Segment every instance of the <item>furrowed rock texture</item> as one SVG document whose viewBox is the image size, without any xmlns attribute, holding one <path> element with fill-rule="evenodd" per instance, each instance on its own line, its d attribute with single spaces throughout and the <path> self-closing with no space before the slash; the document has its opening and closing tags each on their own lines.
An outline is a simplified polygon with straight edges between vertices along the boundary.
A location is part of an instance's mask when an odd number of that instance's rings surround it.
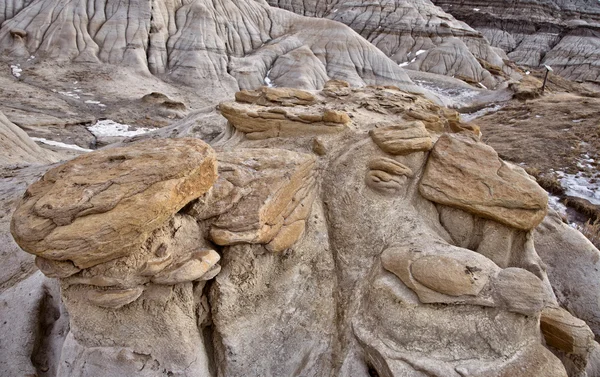
<svg viewBox="0 0 600 377">
<path fill-rule="evenodd" d="M 346 26 L 331 21 L 304 17 L 251 0 L 215 2 L 204 0 L 195 0 L 190 2 L 137 0 L 126 2 L 107 0 L 92 2 L 80 0 L 45 0 L 37 2 L 17 2 L 1 0 L 0 52 L 12 64 L 25 64 L 34 58 L 38 61 L 69 61 L 87 64 L 100 63 L 130 67 L 143 77 L 151 74 L 170 81 L 202 89 L 215 98 L 231 97 L 238 89 L 253 89 L 267 83 L 279 86 L 295 86 L 307 89 L 321 89 L 326 80 L 338 78 L 346 80 L 353 85 L 378 84 L 397 85 L 409 90 L 420 91 L 397 64 L 387 58 L 384 54 Z"/>
<path fill-rule="evenodd" d="M 503 0 L 491 2 L 471 1 L 435 0 L 433 2 L 458 19 L 465 22 L 482 33 L 492 45 L 505 51 L 510 59 L 521 65 L 535 67 L 549 65 L 559 74 L 567 78 L 578 81 L 600 82 L 600 3 L 592 0 L 550 0 L 538 1 L 530 0 L 515 2 Z"/>
<path fill-rule="evenodd" d="M 395 62 L 406 69 L 423 71 L 455 77 L 468 82 L 482 85 L 491 89 L 507 79 L 514 71 L 504 62 L 505 54 L 490 45 L 481 33 L 443 11 L 428 0 L 409 1 L 405 0 L 389 0 L 374 2 L 365 0 L 355 1 L 339 0 L 324 2 L 317 1 L 269 0 L 269 4 L 306 16 L 330 19 L 346 24 L 382 51 Z"/>
<path fill-rule="evenodd" d="M 492 149 L 482 144 L 478 127 L 462 123 L 458 114 L 423 97 L 391 86 L 352 87 L 344 81 L 328 81 L 320 91 L 265 87 L 237 92 L 234 100 L 218 105 L 229 125 L 210 145 L 189 139 L 152 139 L 91 153 L 55 168 L 28 190 L 14 216 L 13 229 L 22 248 L 37 254 L 36 263 L 45 275 L 60 279 L 62 298 L 70 317 L 70 329 L 56 363 L 60 376 L 337 376 L 344 377 L 393 376 L 478 377 L 518 375 L 524 377 L 567 377 L 567 371 L 584 372 L 595 356 L 592 332 L 583 321 L 561 309 L 534 243 L 534 229 L 546 212 L 547 195 L 525 173 L 501 161 Z M 47 219 L 77 221 L 93 219 L 106 247 L 82 242 L 78 254 L 36 248 L 38 242 L 49 242 L 52 232 L 33 242 L 22 238 Z M 120 187 L 117 173 L 126 171 L 134 177 L 139 196 L 156 187 L 156 195 L 148 198 L 132 226 L 139 238 L 124 232 L 119 253 L 113 252 L 113 234 L 102 230 L 117 224 L 119 208 L 113 196 L 92 190 L 108 181 Z M 90 198 L 51 202 L 45 197 L 81 177 L 78 165 L 100 173 L 77 183 Z M 186 193 L 160 217 L 144 220 L 144 211 L 165 206 L 164 198 Z M 190 180 L 180 191 L 162 183 L 180 179 Z M 41 191 L 59 171 L 63 182 L 51 183 L 55 190 Z M 438 176 L 443 174 L 457 187 L 440 187 Z M 84 212 L 86 200 L 103 213 Z M 432 195 L 423 187 L 439 187 Z M 145 154 L 159 159 L 149 164 Z M 108 167 L 107 157 L 115 157 Z"/>
</svg>

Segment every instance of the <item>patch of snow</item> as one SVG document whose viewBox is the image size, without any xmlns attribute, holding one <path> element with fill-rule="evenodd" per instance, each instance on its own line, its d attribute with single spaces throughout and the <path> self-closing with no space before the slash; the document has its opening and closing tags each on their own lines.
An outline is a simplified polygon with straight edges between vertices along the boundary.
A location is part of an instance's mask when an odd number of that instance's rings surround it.
<svg viewBox="0 0 600 377">
<path fill-rule="evenodd" d="M 475 12 L 479 12 L 480 10 L 480 8 L 473 8 L 473 9 Z"/>
<path fill-rule="evenodd" d="M 549 197 L 548 204 L 550 208 L 551 208 L 561 215 L 566 217 L 567 215 L 567 208 L 562 202 L 560 198 L 551 194 L 548 194 L 548 199 Z"/>
<path fill-rule="evenodd" d="M 486 107 L 475 112 L 466 114 L 462 114 L 460 115 L 461 121 L 465 122 L 469 122 L 475 119 L 487 114 L 496 112 L 503 108 L 504 106 L 499 104 L 495 104 L 495 105 L 488 107 Z"/>
<path fill-rule="evenodd" d="M 17 78 L 19 78 L 21 75 L 22 69 L 20 68 L 20 64 L 15 64 L 17 65 L 12 65 L 10 66 L 12 75 Z"/>
<path fill-rule="evenodd" d="M 416 56 L 417 56 L 427 51 L 428 50 L 419 50 L 416 52 Z"/>
<path fill-rule="evenodd" d="M 591 182 L 591 179 L 585 176 L 580 172 L 576 174 L 567 174 L 560 171 L 556 172 L 559 177 L 561 185 L 565 188 L 565 195 L 582 198 L 588 200 L 591 204 L 600 205 L 600 181 Z"/>
<path fill-rule="evenodd" d="M 487 90 L 488 89 L 483 83 L 479 82 L 478 85 L 482 88 Z"/>
<path fill-rule="evenodd" d="M 573 123 L 579 123 L 585 120 L 583 119 L 575 119 L 577 120 L 572 120 Z"/>
<path fill-rule="evenodd" d="M 419 86 L 428 90 L 442 97 L 450 99 L 453 103 L 457 104 L 468 103 L 474 98 L 481 93 L 479 90 L 476 90 L 464 88 L 454 88 L 442 87 L 432 82 L 424 80 L 413 79 L 413 82 Z"/>
<path fill-rule="evenodd" d="M 525 71 L 526 76 L 527 75 L 530 75 L 530 71 Z"/>
<path fill-rule="evenodd" d="M 58 93 L 65 96 L 77 99 L 80 99 L 80 96 L 77 94 L 70 91 L 65 92 L 61 91 L 58 92 Z"/>
<path fill-rule="evenodd" d="M 404 63 L 400 63 L 399 66 L 402 67 L 406 66 L 410 64 L 410 62 L 402 62 Z"/>
<path fill-rule="evenodd" d="M 130 131 L 129 129 L 131 126 L 126 124 L 122 124 L 108 119 L 106 120 L 101 120 L 97 122 L 93 125 L 86 128 L 95 136 L 98 137 L 130 137 L 146 133 L 154 130 L 150 128 L 139 128 Z"/>
<path fill-rule="evenodd" d="M 61 142 L 35 137 L 31 137 L 32 140 L 40 142 L 48 145 L 69 149 L 71 149 L 84 152 L 89 152 L 93 150 L 89 149 L 88 149 L 80 147 L 76 145 L 63 143 Z"/>
<path fill-rule="evenodd" d="M 271 69 L 269 69 L 266 74 L 265 78 L 264 79 L 265 84 L 269 87 L 274 87 L 274 85 L 269 77 L 269 75 L 271 71 Z"/>
<path fill-rule="evenodd" d="M 101 105 L 101 102 L 100 101 L 90 100 L 86 100 L 85 103 L 88 104 L 92 104 Z"/>
<path fill-rule="evenodd" d="M 535 118 L 542 118 L 542 116 L 540 115 L 535 115 Z"/>
</svg>

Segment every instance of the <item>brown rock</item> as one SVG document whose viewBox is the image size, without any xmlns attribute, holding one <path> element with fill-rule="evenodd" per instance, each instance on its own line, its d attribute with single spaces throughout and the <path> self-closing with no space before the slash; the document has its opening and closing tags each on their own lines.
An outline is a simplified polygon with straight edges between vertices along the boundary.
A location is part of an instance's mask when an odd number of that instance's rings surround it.
<svg viewBox="0 0 600 377">
<path fill-rule="evenodd" d="M 498 296 L 499 301 L 503 302 L 504 306 L 510 311 L 527 315 L 535 315 L 539 313 L 545 305 L 547 297 L 541 280 L 532 273 L 520 268 L 508 268 L 500 271 L 497 277 L 494 281 L 494 289 Z"/>
<path fill-rule="evenodd" d="M 585 322 L 573 316 L 564 309 L 557 307 L 546 307 L 542 312 L 540 322 L 541 329 L 547 344 L 566 353 L 582 355 L 586 356 L 592 349 L 594 341 L 594 334 Z"/>
<path fill-rule="evenodd" d="M 307 217 L 314 198 L 314 173 L 315 158 L 311 155 L 276 149 L 244 149 L 234 152 L 219 154 L 220 175 L 237 187 L 244 187 L 249 194 L 241 198 L 237 204 L 227 212 L 220 215 L 212 224 L 210 234 L 213 241 L 220 245 L 230 245 L 242 243 L 257 243 L 266 244 L 274 240 L 278 233 L 283 232 L 280 238 L 274 243 L 290 247 L 282 240 L 294 238 L 289 235 L 295 234 L 299 238 L 298 224 L 291 228 L 290 218 L 299 223 Z M 279 248 L 274 246 L 274 250 Z"/>
<path fill-rule="evenodd" d="M 519 229 L 528 230 L 538 225 L 546 215 L 547 193 L 523 172 L 504 163 L 492 148 L 468 137 L 455 134 L 443 134 L 434 147 L 419 187 L 422 195 L 431 201 L 459 208 L 485 218 L 489 218 Z"/>
<path fill-rule="evenodd" d="M 90 290 L 87 294 L 87 299 L 91 302 L 98 306 L 106 308 L 117 309 L 134 301 L 144 292 L 142 286 L 129 289 L 109 290 Z"/>
<path fill-rule="evenodd" d="M 280 252 L 285 250 L 292 246 L 295 242 L 299 240 L 304 232 L 305 228 L 305 220 L 300 220 L 294 222 L 289 225 L 284 226 L 281 230 L 266 247 L 269 251 L 276 252 Z"/>
<path fill-rule="evenodd" d="M 452 296 L 470 295 L 475 296 L 481 291 L 488 282 L 487 270 L 483 273 L 484 269 L 475 265 L 477 263 L 469 263 L 445 256 L 442 255 L 438 256 L 426 256 L 419 259 L 412 263 L 411 268 L 411 272 L 416 281 L 435 291 Z"/>
<path fill-rule="evenodd" d="M 427 151 L 431 149 L 433 144 L 429 134 L 423 123 L 419 121 L 415 121 L 386 127 L 373 129 L 369 133 L 374 142 L 385 152 L 395 155 L 403 155 L 413 153 L 419 151 Z"/>
<path fill-rule="evenodd" d="M 297 108 L 293 107 L 285 108 L 272 108 L 235 102 L 228 102 L 219 104 L 219 109 L 224 117 L 239 131 L 246 133 L 247 138 L 254 140 L 278 137 L 290 137 L 306 135 L 328 134 L 341 132 L 346 128 L 346 124 L 350 122 L 348 115 L 338 111 L 324 110 L 319 114 L 315 114 L 314 110 L 307 109 L 303 107 Z M 328 122 L 324 119 L 327 113 Z"/>
<path fill-rule="evenodd" d="M 78 268 L 85 268 L 126 255 L 143 243 L 151 232 L 159 227 L 184 206 L 207 191 L 216 179 L 216 162 L 213 150 L 204 142 L 194 139 L 169 139 L 165 140 L 149 140 L 125 147 L 102 150 L 81 156 L 49 171 L 37 182 L 28 188 L 12 219 L 11 230 L 16 241 L 24 250 L 47 259 L 66 261 L 71 260 Z"/>
</svg>

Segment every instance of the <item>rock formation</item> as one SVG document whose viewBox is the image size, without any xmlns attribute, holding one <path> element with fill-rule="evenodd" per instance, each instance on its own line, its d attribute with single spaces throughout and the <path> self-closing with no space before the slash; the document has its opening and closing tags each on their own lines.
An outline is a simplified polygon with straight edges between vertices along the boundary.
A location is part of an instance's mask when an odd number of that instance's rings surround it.
<svg viewBox="0 0 600 377">
<path fill-rule="evenodd" d="M 510 59 L 521 65 L 532 67 L 538 67 L 544 64 L 550 65 L 558 73 L 570 79 L 579 81 L 600 82 L 600 45 L 598 41 L 600 34 L 600 5 L 595 0 L 561 0 L 543 1 L 529 0 L 516 2 L 508 1 L 469 1 L 433 0 L 435 4 L 440 6 L 447 12 L 481 32 L 490 42 L 492 46 L 500 48 L 505 51 Z"/>
<path fill-rule="evenodd" d="M 390 0 L 381 2 L 340 0 L 325 2 L 315 1 L 269 0 L 269 4 L 307 16 L 330 19 L 346 24 L 377 47 L 399 65 L 410 70 L 416 70 L 450 76 L 492 89 L 507 79 L 514 71 L 506 64 L 504 52 L 491 46 L 481 33 L 438 8 L 429 0 L 408 1 L 404 0 Z"/>
<path fill-rule="evenodd" d="M 235 101 L 220 103 L 219 109 L 229 122 L 225 132 L 208 145 L 196 139 L 152 139 L 89 153 L 50 170 L 27 190 L 12 219 L 12 233 L 21 247 L 36 255 L 36 264 L 46 275 L 60 280 L 62 298 L 70 316 L 70 328 L 58 361 L 60 376 L 126 375 L 217 376 L 302 375 L 373 376 L 565 376 L 586 372 L 595 346 L 590 328 L 558 305 L 567 301 L 555 296 L 545 266 L 535 250 L 535 230 L 546 214 L 547 196 L 523 170 L 500 160 L 493 150 L 481 142 L 478 127 L 462 123 L 457 113 L 418 95 L 390 86 L 354 88 L 344 81 L 328 81 L 321 92 L 269 87 L 238 92 Z"/>
<path fill-rule="evenodd" d="M 397 64 L 391 61 L 380 51 L 347 27 L 335 22 L 304 17 L 269 6 L 265 3 L 247 0 L 216 3 L 200 0 L 190 2 L 138 1 L 123 3 L 107 0 L 96 4 L 78 0 L 46 0 L 39 2 L 14 2 L 7 0 L 0 2 L 0 50 L 5 60 L 16 67 L 24 67 L 42 61 L 70 61 L 94 68 L 99 63 L 131 67 L 144 79 L 151 74 L 168 81 L 199 88 L 214 99 L 231 97 L 238 89 L 253 89 L 269 83 L 279 86 L 295 86 L 306 89 L 321 89 L 326 80 L 338 78 L 343 79 L 354 85 L 387 84 L 401 86 L 408 90 L 420 91 Z"/>
</svg>

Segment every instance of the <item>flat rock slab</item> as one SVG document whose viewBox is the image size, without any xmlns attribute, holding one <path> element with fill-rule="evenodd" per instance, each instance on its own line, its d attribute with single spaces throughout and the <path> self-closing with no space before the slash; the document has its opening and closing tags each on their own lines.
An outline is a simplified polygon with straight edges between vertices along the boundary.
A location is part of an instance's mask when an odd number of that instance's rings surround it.
<svg viewBox="0 0 600 377">
<path fill-rule="evenodd" d="M 49 260 L 70 260 L 79 268 L 87 268 L 129 254 L 143 243 L 150 233 L 162 225 L 185 205 L 208 191 L 217 178 L 217 165 L 214 151 L 205 143 L 196 139 L 162 139 L 145 141 L 125 147 L 102 150 L 83 155 L 48 171 L 40 180 L 29 187 L 14 214 L 11 225 L 11 231 L 18 244 L 26 251 Z"/>
<path fill-rule="evenodd" d="M 426 198 L 434 202 L 462 209 L 484 218 L 488 218 L 513 227 L 524 230 L 532 229 L 540 223 L 546 214 L 548 198 L 546 192 L 521 169 L 509 166 L 500 159 L 493 148 L 466 136 L 455 134 L 443 134 L 434 146 L 419 187 L 421 194 Z"/>
</svg>

